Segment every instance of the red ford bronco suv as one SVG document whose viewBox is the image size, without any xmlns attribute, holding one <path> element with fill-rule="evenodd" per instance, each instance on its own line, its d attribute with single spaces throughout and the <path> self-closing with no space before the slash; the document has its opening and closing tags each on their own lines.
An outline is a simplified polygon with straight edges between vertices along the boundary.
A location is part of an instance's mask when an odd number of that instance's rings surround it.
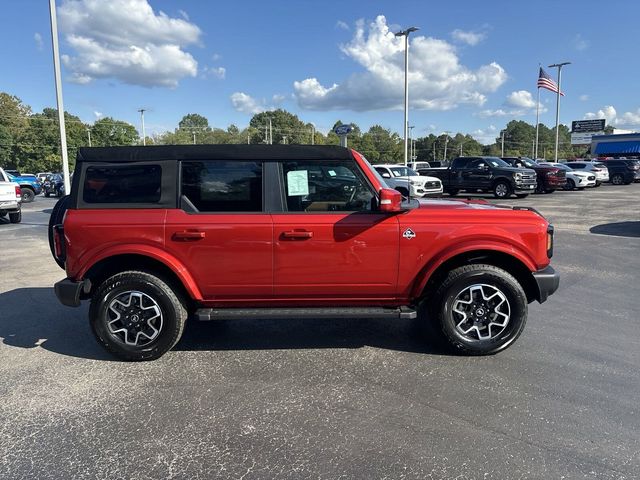
<svg viewBox="0 0 640 480">
<path fill-rule="evenodd" d="M 97 148 L 80 148 L 71 193 L 59 201 L 51 214 L 49 234 L 52 252 L 57 263 L 66 270 L 67 278 L 55 284 L 56 295 L 64 305 L 78 306 L 83 299 L 90 299 L 89 322 L 100 345 L 124 360 L 148 360 L 160 357 L 179 341 L 188 315 L 198 320 L 301 317 L 325 318 L 342 317 L 406 319 L 433 323 L 446 341 L 461 353 L 476 355 L 496 353 L 512 344 L 523 331 L 530 301 L 544 302 L 558 287 L 559 277 L 549 265 L 553 250 L 553 228 L 535 209 L 491 205 L 483 201 L 404 199 L 387 185 L 361 154 L 345 148 L 330 146 L 204 145 Z"/>
</svg>

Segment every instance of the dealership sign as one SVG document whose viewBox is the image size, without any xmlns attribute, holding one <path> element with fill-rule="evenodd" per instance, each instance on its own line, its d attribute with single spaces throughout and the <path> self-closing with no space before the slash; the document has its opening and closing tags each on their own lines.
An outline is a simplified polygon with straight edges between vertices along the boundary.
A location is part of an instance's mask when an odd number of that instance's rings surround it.
<svg viewBox="0 0 640 480">
<path fill-rule="evenodd" d="M 590 145 L 592 141 L 592 136 L 601 132 L 587 132 L 585 133 L 571 133 L 571 145 Z"/>
<path fill-rule="evenodd" d="M 572 128 L 571 133 L 597 132 L 603 132 L 605 128 L 605 119 L 595 119 L 593 120 L 581 120 L 572 122 Z"/>
<path fill-rule="evenodd" d="M 338 135 L 343 136 L 341 135 L 346 135 L 352 131 L 352 129 L 351 125 L 346 124 L 342 124 L 334 128 L 334 132 Z"/>
</svg>

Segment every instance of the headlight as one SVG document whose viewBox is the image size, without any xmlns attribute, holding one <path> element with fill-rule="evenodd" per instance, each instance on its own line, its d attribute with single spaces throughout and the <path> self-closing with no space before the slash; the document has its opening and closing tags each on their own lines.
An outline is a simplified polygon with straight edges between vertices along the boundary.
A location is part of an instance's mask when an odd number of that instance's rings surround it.
<svg viewBox="0 0 640 480">
<path fill-rule="evenodd" d="M 522 178 L 522 173 L 518 172 L 515 172 L 514 174 L 514 178 L 517 180 L 521 180 Z"/>
<path fill-rule="evenodd" d="M 421 186 L 422 184 L 422 182 L 418 181 L 410 181 L 410 185 L 415 186 Z"/>
</svg>

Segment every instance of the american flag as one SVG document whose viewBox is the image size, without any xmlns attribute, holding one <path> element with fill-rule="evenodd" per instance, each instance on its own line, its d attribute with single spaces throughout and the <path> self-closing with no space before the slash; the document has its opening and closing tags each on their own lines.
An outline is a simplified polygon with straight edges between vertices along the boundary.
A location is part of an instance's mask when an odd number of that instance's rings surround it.
<svg viewBox="0 0 640 480">
<path fill-rule="evenodd" d="M 538 88 L 544 88 L 558 94 L 558 87 L 555 81 L 541 68 L 540 69 L 537 85 Z M 560 92 L 560 96 L 564 96 L 564 93 Z"/>
</svg>

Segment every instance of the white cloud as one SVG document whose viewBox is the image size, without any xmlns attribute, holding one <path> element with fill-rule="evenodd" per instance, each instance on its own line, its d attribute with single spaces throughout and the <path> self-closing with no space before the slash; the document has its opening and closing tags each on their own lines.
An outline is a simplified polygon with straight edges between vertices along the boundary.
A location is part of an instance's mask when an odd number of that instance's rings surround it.
<svg viewBox="0 0 640 480">
<path fill-rule="evenodd" d="M 214 53 L 211 58 L 214 62 L 222 59 L 222 55 L 218 54 L 219 53 Z"/>
<path fill-rule="evenodd" d="M 186 21 L 189 21 L 189 16 L 185 10 L 179 9 L 178 12 Z"/>
<path fill-rule="evenodd" d="M 161 11 L 157 15 L 146 0 L 112 0 L 108 2 L 96 0 L 65 0 L 58 9 L 61 29 L 74 54 L 61 56 L 65 67 L 71 71 L 71 81 L 78 83 L 87 83 L 96 78 L 115 78 L 125 83 L 147 86 L 176 87 L 181 78 L 197 75 L 197 62 L 191 55 L 183 50 L 185 46 L 199 43 L 201 32 L 198 27 L 184 19 L 171 18 Z"/>
<path fill-rule="evenodd" d="M 638 131 L 640 128 L 640 107 L 634 111 L 628 111 L 618 115 L 617 111 L 614 106 L 609 105 L 600 109 L 596 112 L 589 112 L 584 115 L 584 119 L 599 119 L 603 118 L 606 119 L 607 124 L 619 128 L 624 128 Z"/>
<path fill-rule="evenodd" d="M 338 20 L 336 23 L 336 28 L 337 28 L 345 30 L 350 30 L 350 29 L 349 25 L 345 22 L 341 20 Z"/>
<path fill-rule="evenodd" d="M 103 113 L 98 111 L 94 111 L 93 113 L 96 119 L 97 120 L 101 118 L 102 116 L 103 118 Z"/>
<path fill-rule="evenodd" d="M 34 40 L 36 44 L 36 47 L 38 51 L 42 51 L 43 47 L 43 41 L 42 37 L 40 33 L 36 32 L 35 34 L 34 32 Z"/>
<path fill-rule="evenodd" d="M 204 76 L 212 76 L 219 79 L 223 80 L 226 76 L 226 69 L 223 67 L 208 67 L 204 66 L 203 71 Z"/>
<path fill-rule="evenodd" d="M 520 90 L 509 93 L 502 107 L 497 109 L 487 109 L 479 111 L 476 115 L 482 118 L 495 117 L 503 117 L 507 116 L 512 117 L 516 117 L 535 114 L 536 110 L 536 102 L 530 92 L 525 90 Z M 541 103 L 540 108 L 541 113 L 546 112 L 547 108 Z"/>
<path fill-rule="evenodd" d="M 466 44 L 471 46 L 475 46 L 481 42 L 486 38 L 486 34 L 482 32 L 464 31 L 459 29 L 455 29 L 455 30 L 451 32 L 451 37 L 457 42 Z"/>
<path fill-rule="evenodd" d="M 590 44 L 589 40 L 584 39 L 581 34 L 576 34 L 573 39 L 573 45 L 575 49 L 579 51 L 583 51 L 589 48 Z"/>
<path fill-rule="evenodd" d="M 252 114 L 260 113 L 267 110 L 267 109 L 263 102 L 258 101 L 252 97 L 242 92 L 234 92 L 230 98 L 234 108 L 238 111 L 243 113 Z"/>
<path fill-rule="evenodd" d="M 525 90 L 518 90 L 520 91 L 515 91 L 508 95 L 506 100 L 507 104 L 515 107 L 526 108 L 535 108 L 536 104 L 531 93 Z"/>
<path fill-rule="evenodd" d="M 365 69 L 353 74 L 340 83 L 334 83 L 329 86 L 321 84 L 318 79 L 313 77 L 294 82 L 295 97 L 302 108 L 322 111 L 340 109 L 363 111 L 390 109 L 401 109 L 403 105 L 404 77 L 404 40 L 395 36 L 388 26 L 384 16 L 378 16 L 375 21 L 366 26 L 363 20 L 356 21 L 356 29 L 351 42 L 340 46 L 342 52 Z M 507 75 L 501 66 L 493 62 L 474 70 L 460 64 L 455 47 L 444 40 L 414 35 L 411 39 L 409 64 L 410 100 L 412 108 L 432 110 L 450 110 L 461 104 L 481 105 L 485 103 L 487 93 L 493 92 L 506 81 Z"/>
<path fill-rule="evenodd" d="M 471 131 L 471 136 L 479 142 L 483 144 L 490 144 L 494 142 L 497 134 L 498 133 L 497 129 L 494 125 L 490 125 L 484 129 L 478 129 L 472 132 Z"/>
<path fill-rule="evenodd" d="M 588 101 L 589 99 L 589 95 L 585 94 L 583 94 L 579 96 L 579 100 L 585 102 L 583 101 Z"/>
</svg>

